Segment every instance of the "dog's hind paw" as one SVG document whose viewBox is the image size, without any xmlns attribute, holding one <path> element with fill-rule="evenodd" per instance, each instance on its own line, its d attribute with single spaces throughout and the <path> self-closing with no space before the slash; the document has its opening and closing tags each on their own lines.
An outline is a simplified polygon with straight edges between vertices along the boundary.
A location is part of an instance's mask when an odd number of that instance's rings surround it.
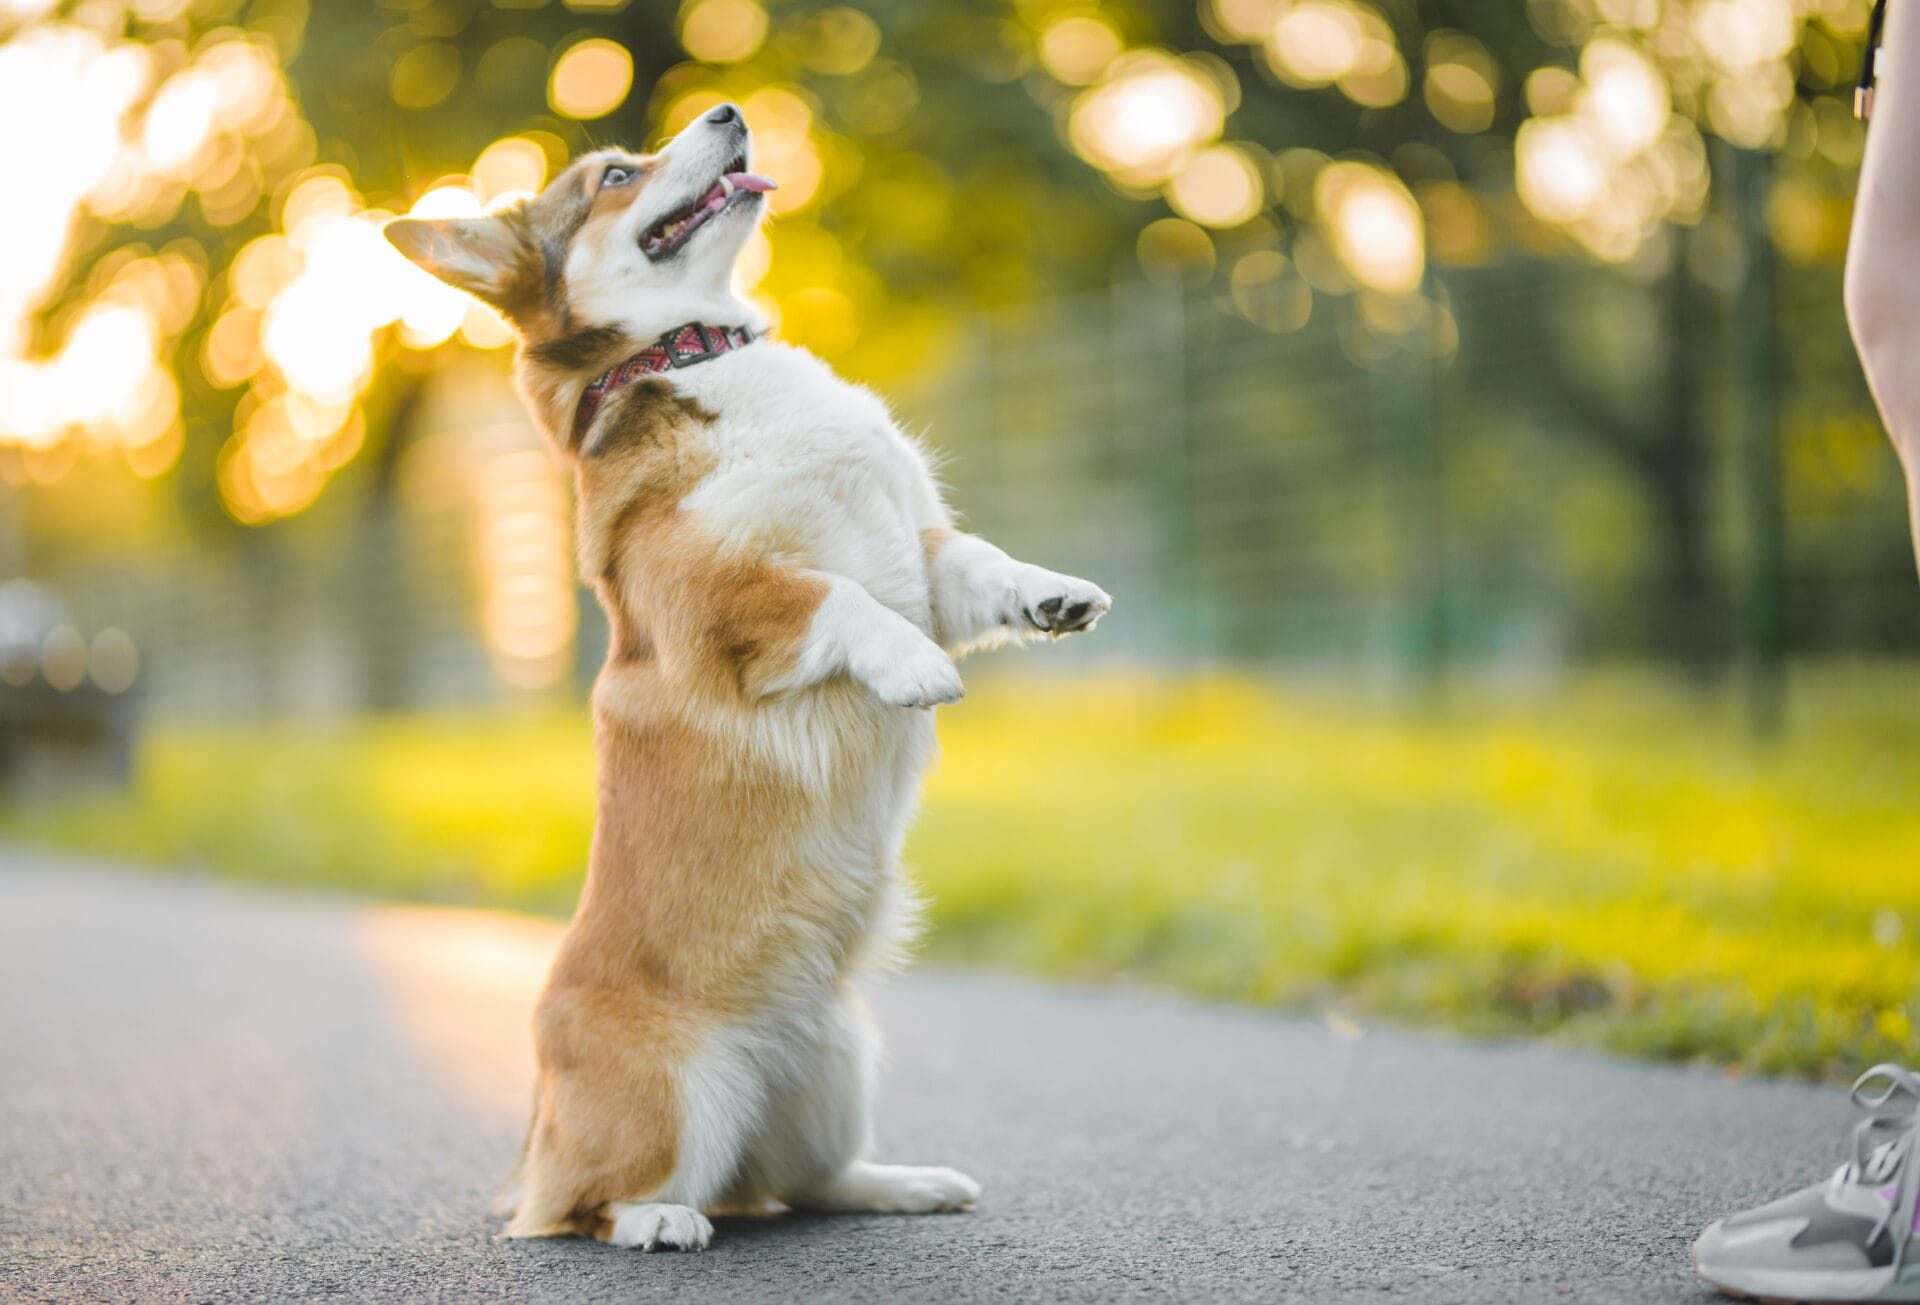
<svg viewBox="0 0 1920 1305">
<path fill-rule="evenodd" d="M 946 1167 L 888 1165 L 856 1162 L 832 1182 L 796 1202 L 807 1209 L 910 1214 L 968 1210 L 980 1196 L 980 1184 L 961 1172 Z"/>
<path fill-rule="evenodd" d="M 606 1239 L 611 1245 L 648 1251 L 665 1250 L 699 1251 L 708 1248 L 713 1234 L 712 1223 L 698 1211 L 686 1206 L 658 1203 L 610 1202 L 606 1213 L 614 1224 Z"/>
</svg>

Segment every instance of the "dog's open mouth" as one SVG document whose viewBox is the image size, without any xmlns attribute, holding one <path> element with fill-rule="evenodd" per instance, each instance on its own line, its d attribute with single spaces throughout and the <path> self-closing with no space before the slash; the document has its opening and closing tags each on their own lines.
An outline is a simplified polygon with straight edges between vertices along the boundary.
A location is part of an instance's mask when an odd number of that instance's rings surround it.
<svg viewBox="0 0 1920 1305">
<path fill-rule="evenodd" d="M 653 260 L 670 254 L 685 244 L 699 228 L 737 201 L 748 202 L 750 197 L 775 189 L 776 183 L 765 176 L 745 171 L 745 159 L 738 156 L 706 192 L 686 208 L 670 214 L 642 233 L 640 243 L 644 253 Z"/>
</svg>

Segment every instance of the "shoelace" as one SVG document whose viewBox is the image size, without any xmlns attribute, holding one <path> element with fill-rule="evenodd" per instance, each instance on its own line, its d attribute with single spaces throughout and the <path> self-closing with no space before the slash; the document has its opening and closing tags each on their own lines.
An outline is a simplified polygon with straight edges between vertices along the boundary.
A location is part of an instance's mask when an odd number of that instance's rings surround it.
<svg viewBox="0 0 1920 1305">
<path fill-rule="evenodd" d="M 1865 1243 L 1870 1247 L 1884 1234 L 1892 1237 L 1894 1278 L 1898 1279 L 1903 1270 L 1914 1227 L 1916 1203 L 1920 1201 L 1920 1162 L 1910 1163 L 1916 1137 L 1920 1135 L 1920 1073 L 1887 1062 L 1869 1069 L 1857 1079 L 1850 1093 L 1854 1105 L 1876 1113 L 1856 1125 L 1853 1136 L 1854 1160 L 1842 1172 L 1850 1181 L 1876 1186 L 1893 1183 L 1893 1198 Z M 1901 1097 L 1911 1098 L 1913 1105 L 1886 1111 Z M 1883 1083 L 1877 1091 L 1869 1088 Z"/>
</svg>

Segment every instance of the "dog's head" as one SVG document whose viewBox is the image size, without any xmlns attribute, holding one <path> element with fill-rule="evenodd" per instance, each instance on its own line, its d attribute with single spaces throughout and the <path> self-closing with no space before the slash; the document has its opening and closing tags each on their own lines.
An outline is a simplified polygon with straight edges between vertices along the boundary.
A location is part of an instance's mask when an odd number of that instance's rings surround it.
<svg viewBox="0 0 1920 1305">
<path fill-rule="evenodd" d="M 575 373 L 598 373 L 633 347 L 691 320 L 717 325 L 758 324 L 729 286 L 733 264 L 761 216 L 772 182 L 751 172 L 751 136 L 739 107 L 729 103 L 705 113 L 653 156 L 609 148 L 579 157 L 536 197 L 478 218 L 392 221 L 385 228 L 387 237 L 402 253 L 437 277 L 490 303 L 509 318 L 521 335 L 523 377 L 532 392 L 559 391 Z"/>
</svg>

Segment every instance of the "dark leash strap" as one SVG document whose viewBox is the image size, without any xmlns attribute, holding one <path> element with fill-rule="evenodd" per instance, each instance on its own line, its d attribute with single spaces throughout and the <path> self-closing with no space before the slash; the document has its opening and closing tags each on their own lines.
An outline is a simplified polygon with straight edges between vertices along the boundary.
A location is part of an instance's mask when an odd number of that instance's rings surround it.
<svg viewBox="0 0 1920 1305">
<path fill-rule="evenodd" d="M 1856 116 L 1864 121 L 1871 118 L 1876 80 L 1876 68 L 1883 32 L 1887 0 L 1876 0 L 1871 13 L 1860 75 L 1855 89 L 1854 108 Z"/>
</svg>

